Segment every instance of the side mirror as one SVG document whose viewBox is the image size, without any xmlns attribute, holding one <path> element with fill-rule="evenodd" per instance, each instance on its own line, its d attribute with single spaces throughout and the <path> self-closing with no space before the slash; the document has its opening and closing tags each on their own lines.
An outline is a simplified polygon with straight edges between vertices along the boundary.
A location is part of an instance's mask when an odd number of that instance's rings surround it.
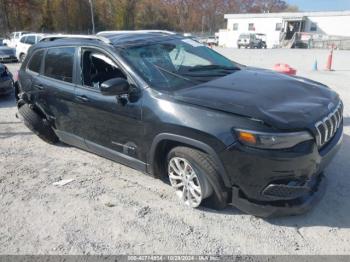
<svg viewBox="0 0 350 262">
<path fill-rule="evenodd" d="M 129 94 L 130 90 L 130 86 L 127 80 L 123 78 L 113 78 L 102 83 L 100 87 L 101 92 L 103 95 L 110 96 L 118 96 L 122 95 Z"/>
</svg>

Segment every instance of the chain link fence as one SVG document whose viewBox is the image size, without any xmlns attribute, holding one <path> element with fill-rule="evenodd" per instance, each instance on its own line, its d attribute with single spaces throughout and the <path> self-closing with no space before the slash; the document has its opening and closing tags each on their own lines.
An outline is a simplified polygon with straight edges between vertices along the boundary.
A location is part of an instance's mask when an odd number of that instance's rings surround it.
<svg viewBox="0 0 350 262">
<path fill-rule="evenodd" d="M 348 39 L 341 39 L 335 40 L 337 39 L 327 40 L 313 40 L 310 46 L 312 48 L 325 49 L 329 49 L 333 47 L 336 49 L 341 50 L 350 50 L 350 38 Z"/>
</svg>

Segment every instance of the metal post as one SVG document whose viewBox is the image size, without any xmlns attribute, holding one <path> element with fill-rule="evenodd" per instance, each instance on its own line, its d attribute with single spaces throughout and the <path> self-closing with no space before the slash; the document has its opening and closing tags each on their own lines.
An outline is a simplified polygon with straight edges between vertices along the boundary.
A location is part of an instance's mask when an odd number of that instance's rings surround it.
<svg viewBox="0 0 350 262">
<path fill-rule="evenodd" d="M 94 11 L 93 4 L 92 0 L 89 0 L 91 14 L 92 30 L 92 34 L 95 34 L 95 26 L 94 15 Z"/>
</svg>

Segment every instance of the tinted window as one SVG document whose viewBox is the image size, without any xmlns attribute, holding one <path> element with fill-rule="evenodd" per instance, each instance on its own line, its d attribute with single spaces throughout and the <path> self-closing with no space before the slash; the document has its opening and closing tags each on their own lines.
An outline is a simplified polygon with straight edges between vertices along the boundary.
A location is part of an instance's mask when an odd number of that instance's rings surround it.
<svg viewBox="0 0 350 262">
<path fill-rule="evenodd" d="M 315 23 L 311 23 L 310 30 L 311 31 L 317 31 L 317 24 Z"/>
<path fill-rule="evenodd" d="M 71 83 L 72 81 L 73 70 L 74 58 L 75 48 L 71 47 L 66 47 L 64 48 L 55 48 L 48 50 L 45 59 L 45 76 Z"/>
<path fill-rule="evenodd" d="M 21 43 L 26 43 L 26 37 L 22 37 L 20 40 Z"/>
<path fill-rule="evenodd" d="M 44 50 L 40 50 L 40 51 L 35 52 L 31 59 L 30 60 L 28 65 L 28 69 L 34 72 L 40 73 L 41 64 L 44 52 Z"/>
<path fill-rule="evenodd" d="M 35 36 L 27 36 L 25 42 L 26 43 L 31 45 L 35 44 Z"/>
</svg>

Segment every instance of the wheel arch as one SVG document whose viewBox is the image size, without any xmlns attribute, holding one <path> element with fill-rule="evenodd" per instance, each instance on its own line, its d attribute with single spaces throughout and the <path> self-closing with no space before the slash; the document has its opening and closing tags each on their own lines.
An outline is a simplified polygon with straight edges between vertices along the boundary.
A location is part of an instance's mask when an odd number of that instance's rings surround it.
<svg viewBox="0 0 350 262">
<path fill-rule="evenodd" d="M 158 161 L 163 157 L 167 157 L 161 154 L 164 153 L 164 150 L 169 152 L 173 147 L 178 146 L 187 146 L 201 151 L 208 154 L 212 159 L 217 166 L 219 175 L 222 182 L 225 187 L 230 188 L 231 186 L 230 180 L 222 163 L 218 155 L 212 147 L 205 143 L 197 140 L 179 135 L 168 133 L 161 133 L 156 136 L 153 141 L 150 149 L 149 160 L 149 170 L 152 175 L 159 178 L 164 177 L 161 173 L 162 169 L 162 161 Z"/>
</svg>

